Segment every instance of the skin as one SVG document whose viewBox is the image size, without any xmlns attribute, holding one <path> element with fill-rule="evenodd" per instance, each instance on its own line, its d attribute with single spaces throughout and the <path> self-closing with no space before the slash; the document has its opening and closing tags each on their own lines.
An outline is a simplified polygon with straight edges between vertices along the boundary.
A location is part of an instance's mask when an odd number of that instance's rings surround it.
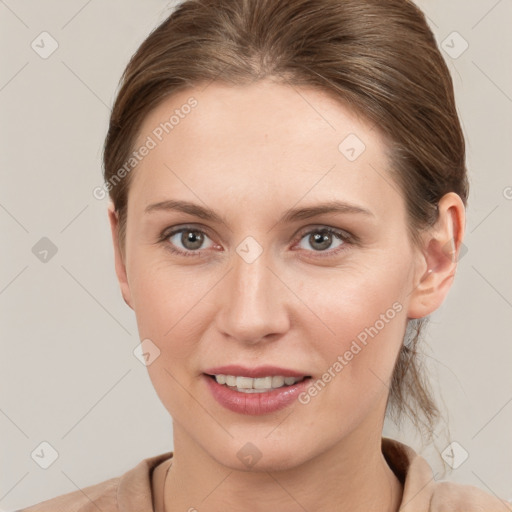
<svg viewBox="0 0 512 512">
<path fill-rule="evenodd" d="M 408 220 L 404 198 L 389 174 L 385 138 L 377 129 L 322 91 L 261 81 L 244 87 L 214 83 L 173 94 L 148 115 L 139 133 L 138 145 L 192 95 L 199 103 L 132 171 L 125 247 L 118 246 L 118 220 L 112 205 L 108 208 L 115 252 L 116 271 L 124 300 L 135 311 L 141 341 L 149 337 L 161 353 L 147 368 L 155 390 L 173 419 L 174 458 L 165 483 L 164 510 L 236 511 L 305 510 L 398 511 L 403 489 L 381 453 L 381 435 L 391 375 L 404 335 L 407 319 L 424 317 L 440 307 L 453 281 L 465 223 L 463 201 L 454 193 L 446 194 L 439 203 L 439 220 L 433 228 L 422 233 L 422 247 L 414 247 L 407 235 Z M 359 333 L 376 322 L 397 301 L 402 308 L 307 405 L 297 401 L 280 412 L 248 417 L 225 409 L 213 399 L 201 375 L 209 367 L 232 363 L 251 367 L 269 363 L 319 378 L 350 346 Z M 325 213 L 309 219 L 284 222 L 279 220 L 287 209 L 310 206 L 336 199 L 367 209 L 372 213 Z M 148 205 L 170 199 L 183 200 L 214 209 L 225 221 L 220 223 L 177 211 L 144 212 Z M 206 234 L 202 245 L 192 246 L 178 234 L 159 242 L 162 231 L 189 226 Z M 353 132 L 367 147 L 353 163 L 338 150 L 339 143 Z M 358 241 L 340 240 L 336 236 L 324 247 L 309 236 L 325 226 L 351 233 Z M 247 236 L 253 237 L 264 250 L 256 260 L 248 264 L 235 250 Z M 256 465 L 248 468 L 236 455 L 248 441 L 262 454 Z M 188 256 L 172 254 L 168 248 L 173 245 L 176 249 L 195 254 Z"/>
</svg>

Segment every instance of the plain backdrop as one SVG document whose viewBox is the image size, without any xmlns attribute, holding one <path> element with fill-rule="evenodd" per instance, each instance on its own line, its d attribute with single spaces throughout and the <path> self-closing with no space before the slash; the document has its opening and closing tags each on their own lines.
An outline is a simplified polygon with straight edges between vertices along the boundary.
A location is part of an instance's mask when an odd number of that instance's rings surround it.
<svg viewBox="0 0 512 512">
<path fill-rule="evenodd" d="M 172 450 L 172 421 L 153 389 L 144 365 L 132 354 L 139 341 L 134 314 L 123 301 L 116 281 L 107 215 L 107 199 L 96 200 L 91 191 L 102 183 L 101 153 L 111 107 L 121 74 L 133 52 L 152 29 L 169 14 L 173 3 L 155 0 L 39 0 L 0 0 L 0 88 L 1 150 L 0 225 L 2 234 L 0 276 L 1 344 L 0 369 L 0 510 L 13 510 L 123 474 L 144 458 Z M 449 427 L 442 423 L 436 436 L 436 448 L 422 445 L 410 426 L 399 429 L 387 422 L 384 434 L 411 443 L 432 465 L 435 478 L 441 478 L 440 453 L 455 440 L 459 466 L 443 477 L 477 486 L 506 499 L 512 499 L 512 345 L 511 341 L 512 315 L 512 181 L 510 152 L 512 129 L 512 75 L 509 60 L 512 50 L 512 2 L 508 0 L 421 0 L 419 4 L 425 12 L 454 78 L 458 108 L 467 140 L 467 160 L 472 187 L 467 214 L 466 252 L 461 259 L 456 280 L 444 305 L 432 316 L 426 342 L 430 374 Z M 59 455 L 47 469 L 42 468 L 36 454 L 53 450 Z"/>
</svg>

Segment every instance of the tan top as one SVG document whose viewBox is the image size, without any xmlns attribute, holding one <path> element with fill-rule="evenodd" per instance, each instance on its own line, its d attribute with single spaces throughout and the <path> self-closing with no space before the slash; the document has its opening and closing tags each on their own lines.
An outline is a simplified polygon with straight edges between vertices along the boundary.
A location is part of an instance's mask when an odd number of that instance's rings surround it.
<svg viewBox="0 0 512 512">
<path fill-rule="evenodd" d="M 387 438 L 382 438 L 382 451 L 388 463 L 404 486 L 400 512 L 501 512 L 512 511 L 511 504 L 472 486 L 434 480 L 434 475 L 426 460 L 411 448 L 397 441 Z M 173 452 L 167 452 L 143 460 L 136 466 L 122 475 L 88 487 L 43 502 L 14 512 L 99 512 L 155 512 L 155 496 L 154 489 L 160 489 L 158 498 L 163 499 L 161 495 L 166 474 L 171 465 Z M 163 503 L 158 503 L 158 510 L 163 510 Z"/>
</svg>

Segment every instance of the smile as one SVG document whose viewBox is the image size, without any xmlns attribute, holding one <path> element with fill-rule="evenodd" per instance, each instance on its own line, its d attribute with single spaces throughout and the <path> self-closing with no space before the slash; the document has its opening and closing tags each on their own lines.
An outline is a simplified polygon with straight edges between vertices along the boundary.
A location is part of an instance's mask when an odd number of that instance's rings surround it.
<svg viewBox="0 0 512 512">
<path fill-rule="evenodd" d="M 217 375 L 210 375 L 215 379 L 218 384 L 223 385 L 233 390 L 244 393 L 262 393 L 285 387 L 291 386 L 308 378 L 308 376 L 300 377 L 270 376 L 255 378 L 240 376 L 219 374 Z"/>
</svg>

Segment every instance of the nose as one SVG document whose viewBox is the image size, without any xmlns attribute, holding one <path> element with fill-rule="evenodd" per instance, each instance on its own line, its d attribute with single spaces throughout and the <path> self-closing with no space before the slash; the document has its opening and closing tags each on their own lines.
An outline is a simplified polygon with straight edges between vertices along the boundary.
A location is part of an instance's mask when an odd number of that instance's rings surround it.
<svg viewBox="0 0 512 512">
<path fill-rule="evenodd" d="M 237 254 L 234 254 L 232 267 L 224 279 L 219 291 L 219 309 L 217 313 L 217 327 L 223 335 L 239 341 L 245 344 L 256 344 L 261 342 L 275 340 L 289 329 L 289 315 L 287 304 L 291 293 L 282 282 L 264 250 L 256 260 L 249 263 Z"/>
</svg>

